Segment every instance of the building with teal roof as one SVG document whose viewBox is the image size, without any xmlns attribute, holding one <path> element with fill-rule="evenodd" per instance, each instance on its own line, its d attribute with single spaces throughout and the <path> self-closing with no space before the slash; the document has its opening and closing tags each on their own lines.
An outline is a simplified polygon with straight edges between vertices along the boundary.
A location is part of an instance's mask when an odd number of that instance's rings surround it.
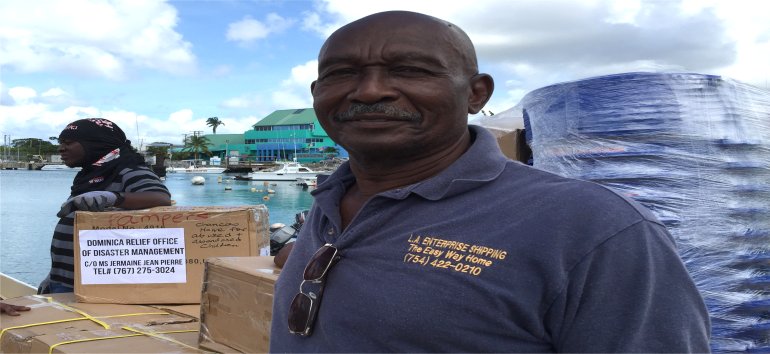
<svg viewBox="0 0 770 354">
<path fill-rule="evenodd" d="M 291 160 L 296 158 L 300 162 L 317 162 L 330 157 L 347 157 L 347 152 L 331 140 L 318 121 L 313 108 L 277 110 L 254 124 L 253 129 L 240 134 L 208 134 L 204 135 L 209 141 L 208 149 L 215 156 L 222 158 L 223 162 L 226 156 L 230 157 L 232 161 L 236 160 L 240 162 L 270 162 L 278 160 Z"/>
</svg>

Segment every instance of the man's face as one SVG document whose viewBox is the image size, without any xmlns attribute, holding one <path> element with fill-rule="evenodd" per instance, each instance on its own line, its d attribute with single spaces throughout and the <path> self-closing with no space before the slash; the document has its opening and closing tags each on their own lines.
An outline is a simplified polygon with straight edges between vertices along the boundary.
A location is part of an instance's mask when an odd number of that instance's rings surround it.
<svg viewBox="0 0 770 354">
<path fill-rule="evenodd" d="M 71 167 L 82 167 L 83 163 L 84 163 L 85 151 L 81 144 L 73 140 L 64 139 L 59 141 L 59 146 L 58 151 L 61 156 L 63 162 L 66 166 Z"/>
<path fill-rule="evenodd" d="M 314 99 L 314 108 L 321 124 L 330 137 L 348 150 L 354 156 L 394 158 L 409 158 L 438 153 L 455 143 L 467 130 L 468 101 L 470 93 L 469 79 L 474 74 L 467 72 L 465 59 L 452 36 L 443 24 L 380 19 L 352 24 L 334 34 L 327 42 L 319 57 L 319 77 L 311 87 Z"/>
</svg>

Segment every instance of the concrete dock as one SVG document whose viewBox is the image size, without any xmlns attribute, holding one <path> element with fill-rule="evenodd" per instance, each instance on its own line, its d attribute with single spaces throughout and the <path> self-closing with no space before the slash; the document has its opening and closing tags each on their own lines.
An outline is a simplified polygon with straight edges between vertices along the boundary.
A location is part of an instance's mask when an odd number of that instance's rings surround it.
<svg viewBox="0 0 770 354">
<path fill-rule="evenodd" d="M 0 169 L 5 170 L 40 170 L 46 163 L 35 162 L 13 161 L 4 161 L 0 163 Z"/>
</svg>

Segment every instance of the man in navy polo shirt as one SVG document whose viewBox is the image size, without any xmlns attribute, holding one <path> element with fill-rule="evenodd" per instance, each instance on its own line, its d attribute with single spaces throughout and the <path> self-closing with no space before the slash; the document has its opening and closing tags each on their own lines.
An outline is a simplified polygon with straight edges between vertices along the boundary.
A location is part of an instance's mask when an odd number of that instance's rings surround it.
<svg viewBox="0 0 770 354">
<path fill-rule="evenodd" d="M 483 128 L 467 125 L 467 115 L 479 112 L 494 91 L 492 77 L 478 72 L 474 47 L 465 33 L 453 24 L 422 14 L 398 11 L 375 14 L 348 24 L 332 34 L 320 50 L 318 78 L 311 86 L 315 111 L 325 131 L 349 152 L 351 158 L 314 190 L 315 201 L 276 285 L 271 338 L 272 352 L 708 352 L 709 322 L 705 305 L 676 252 L 673 239 L 649 211 L 600 185 L 559 177 L 504 158 L 493 136 Z"/>
</svg>

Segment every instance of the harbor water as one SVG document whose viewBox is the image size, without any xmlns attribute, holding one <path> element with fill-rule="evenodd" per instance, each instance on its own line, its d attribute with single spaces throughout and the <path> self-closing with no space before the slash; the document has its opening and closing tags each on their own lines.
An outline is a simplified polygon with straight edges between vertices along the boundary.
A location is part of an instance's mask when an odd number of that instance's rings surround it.
<svg viewBox="0 0 770 354">
<path fill-rule="evenodd" d="M 58 220 L 55 215 L 69 194 L 69 190 L 76 172 L 71 171 L 0 170 L 0 271 L 35 287 L 44 279 L 50 268 L 50 258 L 49 249 L 53 230 Z M 272 182 L 266 187 L 262 181 L 241 181 L 233 180 L 234 175 L 222 174 L 198 175 L 206 179 L 204 185 L 192 185 L 191 180 L 194 176 L 190 174 L 168 174 L 164 183 L 171 193 L 176 206 L 237 206 L 263 204 L 267 206 L 269 211 L 270 223 L 280 222 L 287 224 L 293 223 L 295 214 L 311 207 L 312 197 L 308 189 L 304 189 L 293 182 Z M 276 193 L 268 194 L 268 188 Z"/>
</svg>

